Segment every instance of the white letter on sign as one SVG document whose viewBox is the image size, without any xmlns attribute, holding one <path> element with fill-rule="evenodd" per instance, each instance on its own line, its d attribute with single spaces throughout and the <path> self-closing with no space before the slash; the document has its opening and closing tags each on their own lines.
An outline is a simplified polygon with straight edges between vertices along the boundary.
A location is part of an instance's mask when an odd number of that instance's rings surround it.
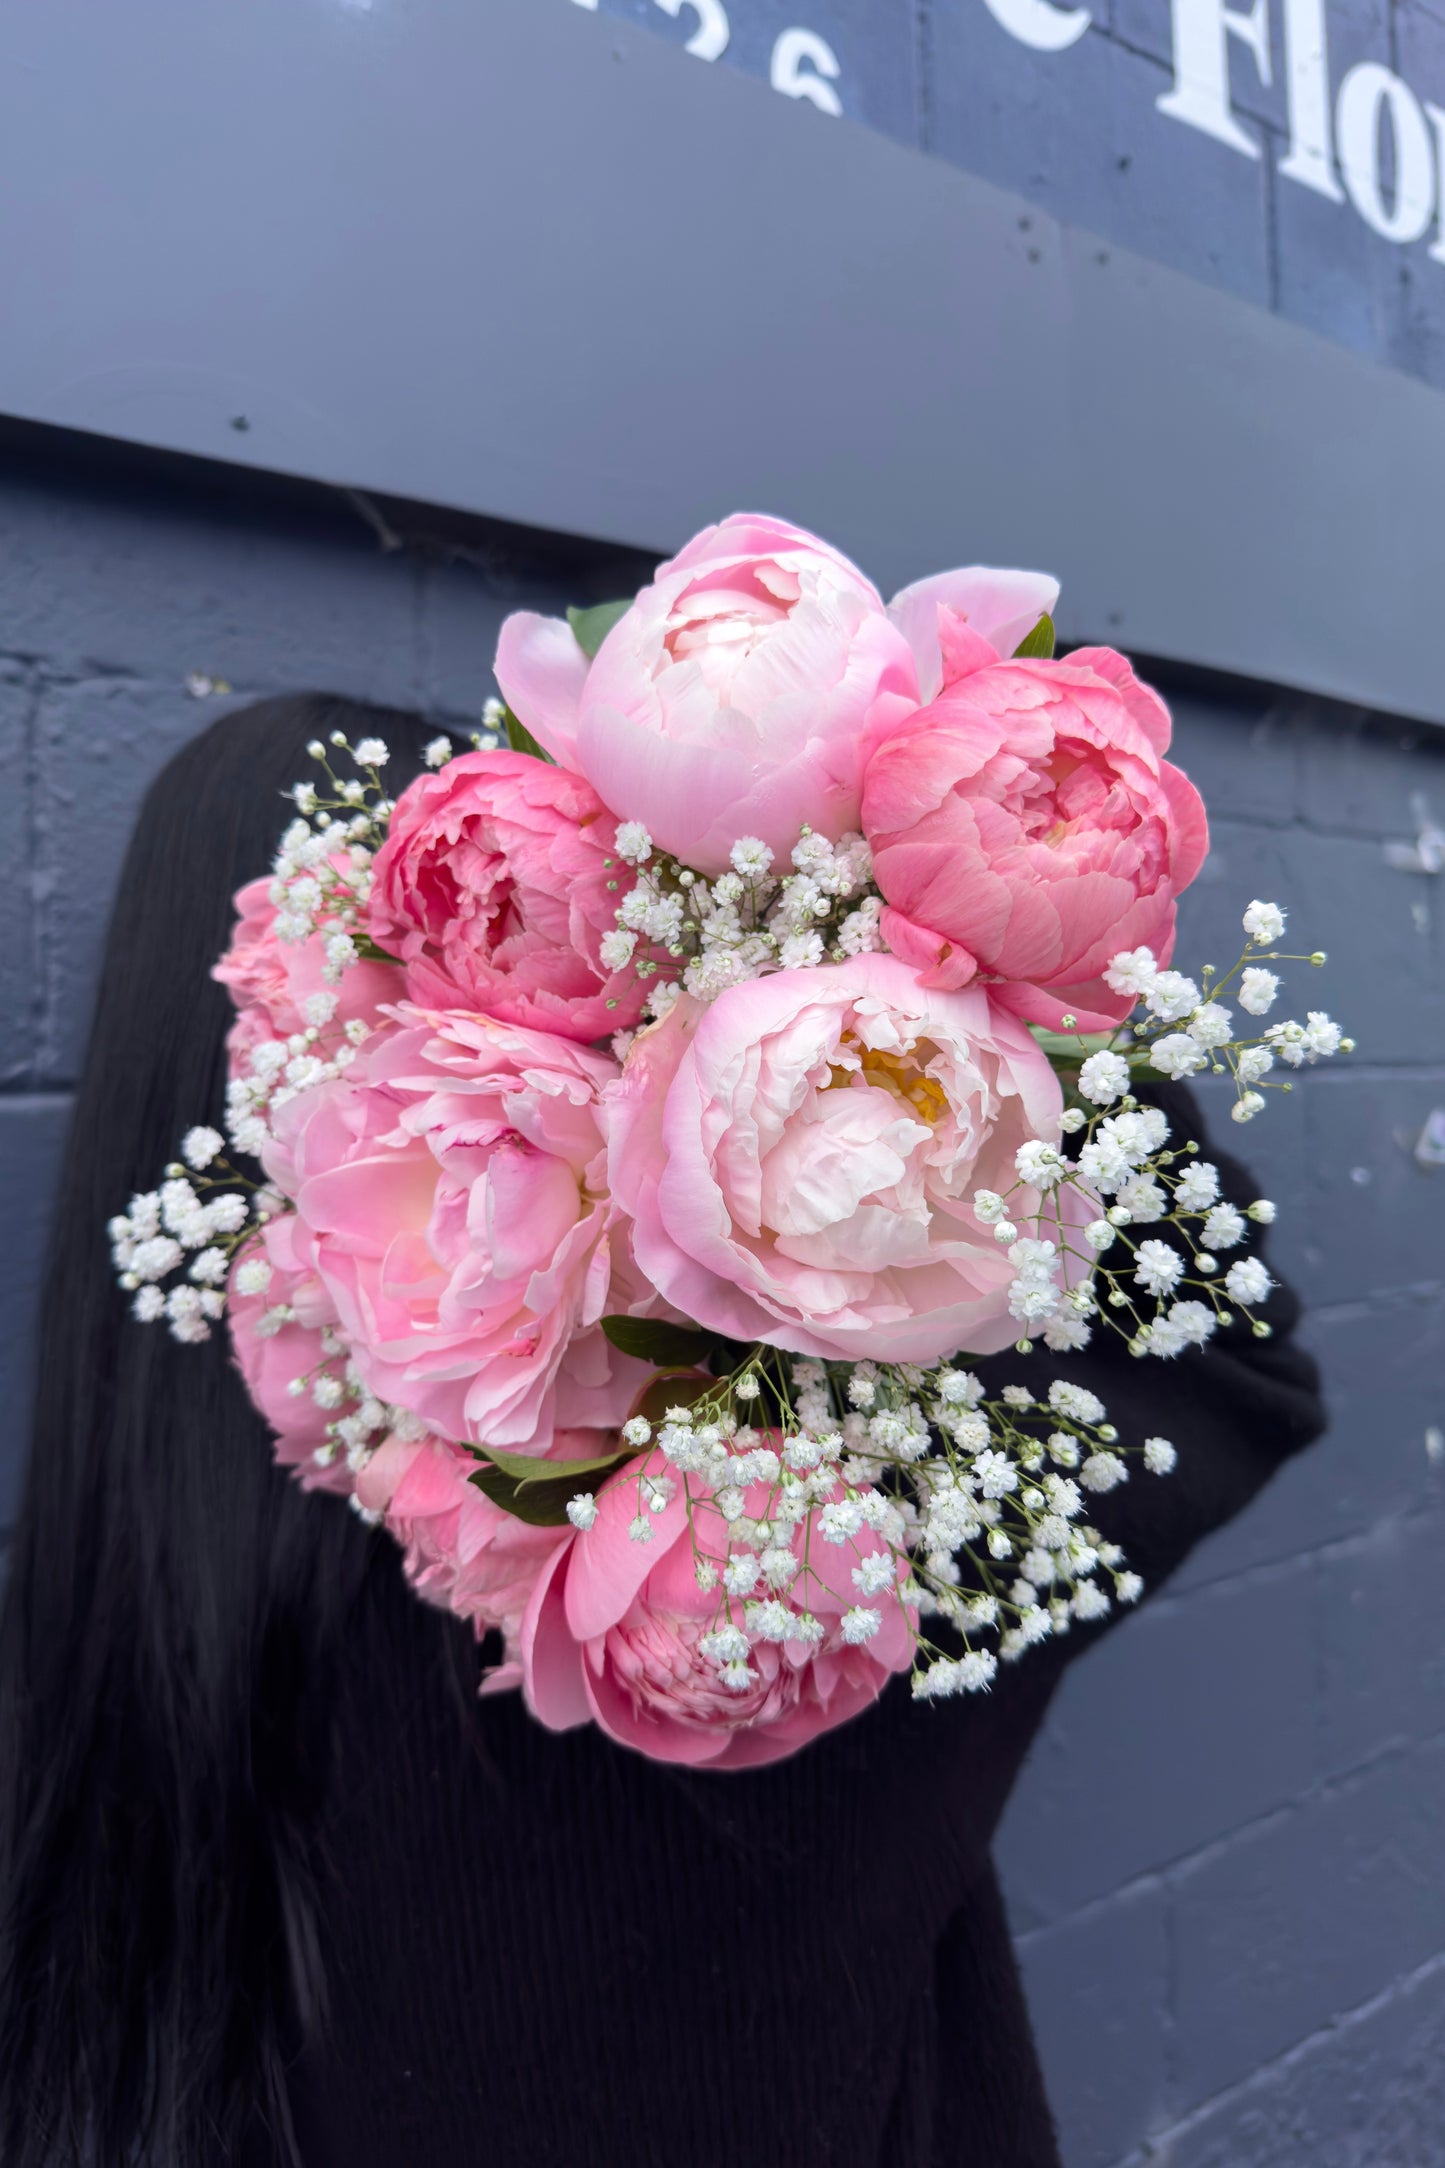
<svg viewBox="0 0 1445 2168">
<path fill-rule="evenodd" d="M 1284 35 L 1290 139 L 1289 150 L 1278 166 L 1279 173 L 1339 203 L 1345 199 L 1333 168 L 1329 73 L 1323 0 L 1284 0 Z"/>
<path fill-rule="evenodd" d="M 1420 106 L 1408 87 L 1380 63 L 1365 62 L 1350 70 L 1340 88 L 1337 116 L 1340 164 L 1350 196 L 1362 217 L 1383 237 L 1401 244 L 1415 241 L 1427 230 L 1435 207 L 1434 164 L 1429 131 Z M 1380 154 L 1382 125 L 1387 108 L 1393 135 L 1394 200 L 1387 204 L 1382 183 Z"/>
<path fill-rule="evenodd" d="M 1445 175 L 1445 110 L 1427 102 L 1426 110 L 1434 130 L 1440 172 Z M 1445 207 L 1442 207 L 1442 217 L 1429 253 L 1432 259 L 1438 262 L 1445 262 Z"/>
<path fill-rule="evenodd" d="M 1052 5 L 1050 0 L 985 0 L 994 18 L 1016 39 L 1037 50 L 1060 51 L 1072 45 L 1084 34 L 1091 20 L 1090 10 L 1083 7 L 1064 9 Z"/>
<path fill-rule="evenodd" d="M 791 98 L 809 100 L 821 111 L 835 117 L 842 116 L 842 104 L 832 84 L 841 74 L 840 65 L 830 46 L 820 36 L 806 29 L 793 28 L 783 32 L 776 41 L 771 58 L 770 81 L 774 89 Z"/>
<path fill-rule="evenodd" d="M 1260 158 L 1259 144 L 1240 125 L 1230 109 L 1228 36 L 1235 36 L 1253 52 L 1262 83 L 1269 85 L 1272 79 L 1267 0 L 1254 0 L 1248 12 L 1234 10 L 1219 0 L 1172 0 L 1175 88 L 1157 99 L 1157 109 L 1203 131 L 1249 158 Z"/>
<path fill-rule="evenodd" d="M 719 58 L 727 48 L 730 33 L 728 19 L 721 0 L 656 0 L 656 4 L 671 16 L 677 19 L 683 5 L 689 6 L 698 18 L 698 27 L 683 48 L 689 55 L 710 61 Z"/>
</svg>

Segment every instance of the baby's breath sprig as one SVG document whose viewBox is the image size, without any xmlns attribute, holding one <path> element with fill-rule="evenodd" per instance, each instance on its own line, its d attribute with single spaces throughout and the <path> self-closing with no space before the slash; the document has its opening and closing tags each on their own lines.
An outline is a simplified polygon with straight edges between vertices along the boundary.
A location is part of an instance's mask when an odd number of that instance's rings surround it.
<svg viewBox="0 0 1445 2168">
<path fill-rule="evenodd" d="M 877 950 L 883 946 L 878 930 L 883 900 L 872 883 L 871 851 L 861 835 L 846 835 L 836 843 L 806 827 L 791 854 L 791 872 L 775 876 L 773 850 L 754 836 L 741 838 L 732 846 L 729 870 L 710 879 L 656 849 L 646 828 L 630 820 L 618 827 L 616 857 L 636 875 L 617 908 L 617 927 L 602 938 L 601 959 L 613 971 L 633 965 L 639 981 L 656 980 L 648 1001 L 649 1015 L 663 1016 L 682 990 L 704 1001 L 768 970 L 803 968 Z M 654 954 L 638 953 L 643 942 L 654 944 Z M 656 950 L 677 967 L 670 973 Z"/>
<path fill-rule="evenodd" d="M 1116 955 L 1103 977 L 1115 992 L 1137 996 L 1141 1010 L 1102 1054 L 1093 1056 L 1096 1075 L 1113 1077 L 1122 1058 L 1175 1080 L 1201 1073 L 1228 1074 L 1235 1084 L 1234 1120 L 1247 1123 L 1265 1108 L 1265 1091 L 1292 1089 L 1288 1081 L 1273 1074 L 1278 1064 L 1292 1070 L 1355 1047 L 1324 1011 L 1309 1010 L 1303 1023 L 1293 1019 L 1267 1025 L 1256 1035 L 1236 1028 L 1234 1014 L 1222 998 L 1228 993 L 1250 1018 L 1266 1016 L 1279 996 L 1280 975 L 1263 967 L 1269 963 L 1305 963 L 1318 969 L 1328 961 L 1324 950 L 1292 956 L 1275 946 L 1284 937 L 1285 913 L 1278 905 L 1256 900 L 1247 909 L 1242 920 L 1249 941 L 1238 960 L 1224 974 L 1205 964 L 1200 984 L 1176 970 L 1161 970 L 1148 948 Z M 1087 1061 L 1079 1078 L 1084 1097 L 1092 1097 L 1085 1076 Z"/>
<path fill-rule="evenodd" d="M 1260 962 L 1324 964 L 1324 952 L 1294 957 L 1278 951 L 1285 915 L 1275 904 L 1254 901 L 1243 916 L 1248 943 L 1238 962 L 1223 976 L 1206 967 L 1203 987 L 1177 970 L 1161 970 L 1147 948 L 1116 955 L 1103 976 L 1116 992 L 1137 997 L 1137 1015 L 1101 1042 L 1078 1035 L 1073 1053 L 1053 1034 L 1041 1035 L 1072 1085 L 1060 1145 L 1030 1140 L 1015 1155 L 1016 1182 L 1008 1191 L 977 1190 L 974 1214 L 1009 1251 L 1015 1275 L 1009 1301 L 1013 1314 L 1057 1353 L 1085 1346 L 1097 1321 L 1122 1334 L 1134 1354 L 1171 1357 L 1204 1344 L 1240 1311 L 1258 1338 L 1270 1335 L 1268 1321 L 1254 1314 L 1274 1285 L 1264 1262 L 1246 1253 L 1220 1263 L 1277 1214 L 1273 1201 L 1261 1197 L 1242 1209 L 1221 1197 L 1218 1173 L 1192 1140 L 1172 1144 L 1167 1115 L 1137 1098 L 1133 1087 L 1151 1071 L 1170 1080 L 1208 1072 L 1234 1080 L 1233 1118 L 1251 1121 L 1266 1105 L 1262 1089 L 1291 1088 L 1268 1080 L 1277 1060 L 1290 1069 L 1353 1050 L 1354 1043 L 1324 1011 L 1308 1011 L 1306 1022 L 1268 1024 L 1256 1038 L 1236 1031 L 1233 1013 L 1218 997 L 1229 990 L 1250 1017 L 1267 1016 L 1278 995 L 1280 978 Z M 1044 1197 L 1028 1234 L 1014 1223 L 1012 1201 L 1028 1188 Z"/>
<path fill-rule="evenodd" d="M 839 1646 L 862 1646 L 882 1631 L 885 1604 L 900 1605 L 914 1648 L 913 1691 L 927 1699 L 986 1688 L 998 1667 L 1039 1640 L 1136 1600 L 1144 1586 L 1115 1547 L 1082 1518 L 1087 1493 L 1103 1493 L 1127 1479 L 1130 1455 L 1160 1475 L 1174 1466 L 1174 1447 L 1162 1438 L 1126 1448 L 1094 1394 L 1057 1380 L 1042 1401 L 1018 1385 L 989 1400 L 978 1377 L 959 1367 L 822 1362 L 757 1345 L 726 1377 L 690 1384 L 656 1421 L 634 1415 L 621 1435 L 639 1459 L 612 1480 L 635 1488 L 628 1534 L 638 1544 L 652 1541 L 653 1521 L 681 1494 L 691 1536 L 696 1584 L 715 1604 L 697 1643 L 725 1690 L 742 1694 L 757 1682 L 750 1652 L 760 1642 L 789 1643 L 798 1664 Z M 823 1563 L 837 1549 L 849 1554 L 856 1601 L 838 1610 L 836 1563 Z M 578 1492 L 566 1511 L 584 1539 L 599 1511 L 593 1492 Z"/>
<path fill-rule="evenodd" d="M 380 777 L 391 756 L 381 738 L 363 738 L 354 747 L 339 728 L 330 735 L 330 749 L 347 755 L 359 773 L 344 777 L 337 773 L 327 744 L 313 739 L 307 751 L 322 771 L 323 782 L 297 782 L 290 794 L 298 815 L 285 830 L 273 864 L 270 897 L 276 909 L 275 931 L 279 939 L 295 945 L 318 937 L 322 947 L 324 980 L 335 987 L 346 968 L 373 949 L 363 929 L 374 855 L 383 841 L 393 806 Z"/>
<path fill-rule="evenodd" d="M 225 1287 L 235 1256 L 284 1205 L 280 1193 L 232 1165 L 224 1156 L 224 1139 L 213 1128 L 196 1126 L 182 1140 L 182 1161 L 167 1165 L 160 1188 L 133 1196 L 126 1210 L 107 1223 L 113 1262 L 121 1288 L 133 1295 L 132 1312 L 142 1323 L 166 1320 L 173 1337 L 187 1344 L 206 1340 L 225 1309 Z M 259 1254 L 240 1267 L 244 1293 L 263 1292 L 270 1280 L 270 1267 Z"/>
</svg>

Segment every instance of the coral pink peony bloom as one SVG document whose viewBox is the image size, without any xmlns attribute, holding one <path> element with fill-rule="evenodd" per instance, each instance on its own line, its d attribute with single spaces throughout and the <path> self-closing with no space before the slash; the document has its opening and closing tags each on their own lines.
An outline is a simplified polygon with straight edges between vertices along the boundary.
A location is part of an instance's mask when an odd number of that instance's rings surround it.
<svg viewBox="0 0 1445 2168">
<path fill-rule="evenodd" d="M 609 1426 L 623 1419 L 647 1370 L 610 1349 L 598 1320 L 645 1298 L 630 1272 L 624 1238 L 608 1196 L 598 1093 L 617 1072 L 615 1062 L 568 1041 L 479 1015 L 423 1012 L 402 1006 L 397 1029 L 368 1040 L 346 1078 L 301 1091 L 278 1110 L 267 1173 L 295 1203 L 295 1256 L 323 1282 L 367 1388 L 445 1437 L 544 1452 L 556 1426 Z"/>
<path fill-rule="evenodd" d="M 515 1649 L 525 1609 L 541 1572 L 571 1533 L 570 1529 L 533 1526 L 504 1511 L 471 1483 L 478 1462 L 455 1445 L 431 1436 L 412 1440 L 393 1433 L 382 1442 L 355 1477 L 358 1504 L 383 1518 L 388 1531 L 402 1548 L 407 1579 L 424 1599 L 469 1620 L 479 1632 L 499 1628 L 507 1646 L 507 1660 L 488 1674 L 484 1691 L 498 1691 L 522 1683 Z M 562 1433 L 553 1446 L 564 1457 L 582 1457 L 602 1449 L 597 1432 Z"/>
<path fill-rule="evenodd" d="M 862 761 L 868 737 L 918 704 L 916 671 L 908 641 L 887 617 L 879 593 L 847 559 L 809 534 L 773 519 L 739 514 L 702 533 L 666 565 L 610 631 L 591 666 L 565 623 L 521 612 L 502 626 L 495 674 L 515 713 L 555 758 L 585 775 L 618 818 L 640 821 L 660 847 L 705 872 L 724 870 L 732 843 L 745 834 L 761 838 L 784 864 L 804 822 L 833 839 L 857 826 Z"/>
<path fill-rule="evenodd" d="M 815 1644 L 793 1639 L 777 1642 L 750 1635 L 749 1679 L 740 1691 L 723 1684 L 717 1664 L 699 1645 L 711 1629 L 727 1621 L 728 1606 L 698 1588 L 684 1495 L 660 1453 L 611 1480 L 599 1495 L 594 1525 L 570 1538 L 543 1567 L 521 1627 L 520 1651 L 527 1702 L 540 1721 L 558 1731 L 594 1719 L 612 1738 L 655 1759 L 721 1768 L 756 1766 L 783 1758 L 873 1703 L 891 1674 L 909 1669 L 912 1653 L 909 1619 L 892 1593 L 875 1599 L 881 1622 L 874 1639 L 852 1646 L 842 1637 L 841 1616 L 860 1601 L 850 1573 L 861 1558 L 885 1547 L 868 1529 L 843 1545 L 830 1544 L 801 1524 L 793 1532 L 794 1556 L 807 1561 L 782 1598 L 792 1616 L 810 1612 L 825 1631 Z M 661 1513 L 645 1513 L 652 1539 L 642 1544 L 630 1538 L 643 1473 L 672 1481 L 674 1492 Z M 710 1502 L 693 1506 L 698 1547 L 720 1557 L 726 1550 L 726 1526 Z M 765 1484 L 745 1492 L 745 1509 L 758 1516 L 769 1501 Z"/>
<path fill-rule="evenodd" d="M 232 1075 L 248 1073 L 251 1053 L 263 1042 L 283 1040 L 308 1028 L 304 1005 L 311 996 L 327 995 L 335 1002 L 334 1024 L 357 1018 L 374 1025 L 383 1004 L 404 998 L 407 983 L 396 965 L 370 960 L 358 962 L 343 972 L 339 985 L 330 987 L 323 976 L 324 954 L 321 941 L 284 942 L 274 933 L 278 907 L 270 899 L 270 877 L 248 883 L 234 897 L 237 920 L 228 950 L 213 968 L 212 976 L 228 987 L 238 1014 L 227 1040 Z M 328 1044 L 340 1034 L 328 1032 Z"/>
<path fill-rule="evenodd" d="M 1029 1138 L 1057 1141 L 1063 1096 L 1056 1075 L 1029 1032 L 980 993 L 932 991 L 896 958 L 871 954 L 837 966 L 775 973 L 733 988 L 704 1009 L 684 995 L 661 1024 L 639 1035 L 611 1101 L 609 1168 L 614 1197 L 633 1218 L 636 1261 L 648 1278 L 682 1313 L 719 1332 L 824 1357 L 928 1362 L 960 1351 L 995 1352 L 1019 1336 L 1007 1303 L 1012 1271 L 1007 1254 L 971 1209 L 976 1188 L 1012 1189 L 1016 1148 Z M 1031 1188 L 1017 1193 L 1017 1218 L 1032 1220 L 1040 1200 Z"/>
<path fill-rule="evenodd" d="M 428 1007 L 472 1006 L 511 1022 L 586 1042 L 636 1022 L 646 992 L 631 966 L 612 973 L 599 960 L 599 941 L 614 926 L 617 905 L 632 876 L 613 856 L 615 825 L 587 781 L 527 754 L 502 749 L 463 756 L 412 783 L 401 795 L 374 863 L 368 929 L 375 944 L 405 961 L 410 997 Z"/>
<path fill-rule="evenodd" d="M 1003 661 L 945 609 L 939 613 L 945 689 L 873 750 L 864 779 L 863 822 L 874 852 L 875 879 L 887 902 L 880 926 L 888 945 L 936 987 L 960 988 L 980 973 L 1001 1006 L 1053 1028 L 1071 1011 L 1086 1030 L 1120 1021 L 1132 1003 L 1104 985 L 1102 973 L 1117 951 L 1146 945 L 1165 963 L 1173 949 L 1176 895 L 1194 878 L 1207 852 L 1207 823 L 1200 795 L 1163 756 L 1171 738 L 1168 712 L 1122 657 L 1107 649 L 1078 649 L 1064 661 Z"/>
</svg>

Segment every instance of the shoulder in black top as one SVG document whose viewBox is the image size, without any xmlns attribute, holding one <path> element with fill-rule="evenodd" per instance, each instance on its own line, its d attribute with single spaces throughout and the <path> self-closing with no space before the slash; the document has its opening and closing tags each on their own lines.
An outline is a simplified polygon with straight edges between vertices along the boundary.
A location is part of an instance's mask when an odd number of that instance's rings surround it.
<svg viewBox="0 0 1445 2168">
<path fill-rule="evenodd" d="M 882 2168 L 1057 2168 L 1058 2156 L 990 1852 L 995 1825 L 1066 1662 L 1107 1626 L 1088 1627 L 1032 1650 L 985 1695 L 930 1706 L 895 1681 L 876 1709 L 772 1769 L 711 1776 L 652 1764 L 616 1748 L 595 1730 L 548 1734 L 512 1695 L 483 1703 L 469 1725 L 439 1659 L 436 1631 L 385 1550 L 370 1580 L 341 1695 L 325 1836 L 332 1992 L 328 2027 L 297 2061 L 294 2113 L 306 2168 Z M 1313 1364 L 1289 1339 L 1298 1305 L 1278 1288 L 1265 1311 L 1275 1335 L 1257 1341 L 1241 1323 L 1176 1362 L 1135 1361 L 1109 1332 L 1079 1356 L 1000 1357 L 983 1369 L 992 1384 L 1067 1376 L 1097 1392 L 1124 1439 L 1168 1434 L 1180 1460 L 1168 1479 L 1135 1478 L 1089 1510 L 1154 1590 L 1202 1537 L 1242 1510 L 1279 1464 L 1324 1427 Z M 1256 1194 L 1242 1168 L 1216 1154 L 1225 1194 L 1243 1204 Z M 1178 1135 L 1202 1135 L 1192 1102 L 1161 1090 Z"/>
</svg>

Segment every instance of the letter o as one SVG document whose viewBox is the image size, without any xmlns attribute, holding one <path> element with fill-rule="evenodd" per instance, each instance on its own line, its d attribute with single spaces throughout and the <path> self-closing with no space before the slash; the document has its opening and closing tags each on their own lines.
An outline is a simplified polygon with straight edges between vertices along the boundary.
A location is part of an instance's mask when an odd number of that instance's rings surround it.
<svg viewBox="0 0 1445 2168">
<path fill-rule="evenodd" d="M 1421 106 L 1404 82 L 1378 62 L 1364 62 L 1351 69 L 1340 86 L 1337 115 L 1338 160 L 1351 199 L 1363 219 L 1384 238 L 1401 245 L 1421 238 L 1432 220 L 1435 202 L 1435 167 L 1429 130 Z M 1394 149 L 1395 180 L 1392 203 L 1386 201 L 1381 175 L 1380 144 L 1382 120 L 1388 111 Z"/>
</svg>

